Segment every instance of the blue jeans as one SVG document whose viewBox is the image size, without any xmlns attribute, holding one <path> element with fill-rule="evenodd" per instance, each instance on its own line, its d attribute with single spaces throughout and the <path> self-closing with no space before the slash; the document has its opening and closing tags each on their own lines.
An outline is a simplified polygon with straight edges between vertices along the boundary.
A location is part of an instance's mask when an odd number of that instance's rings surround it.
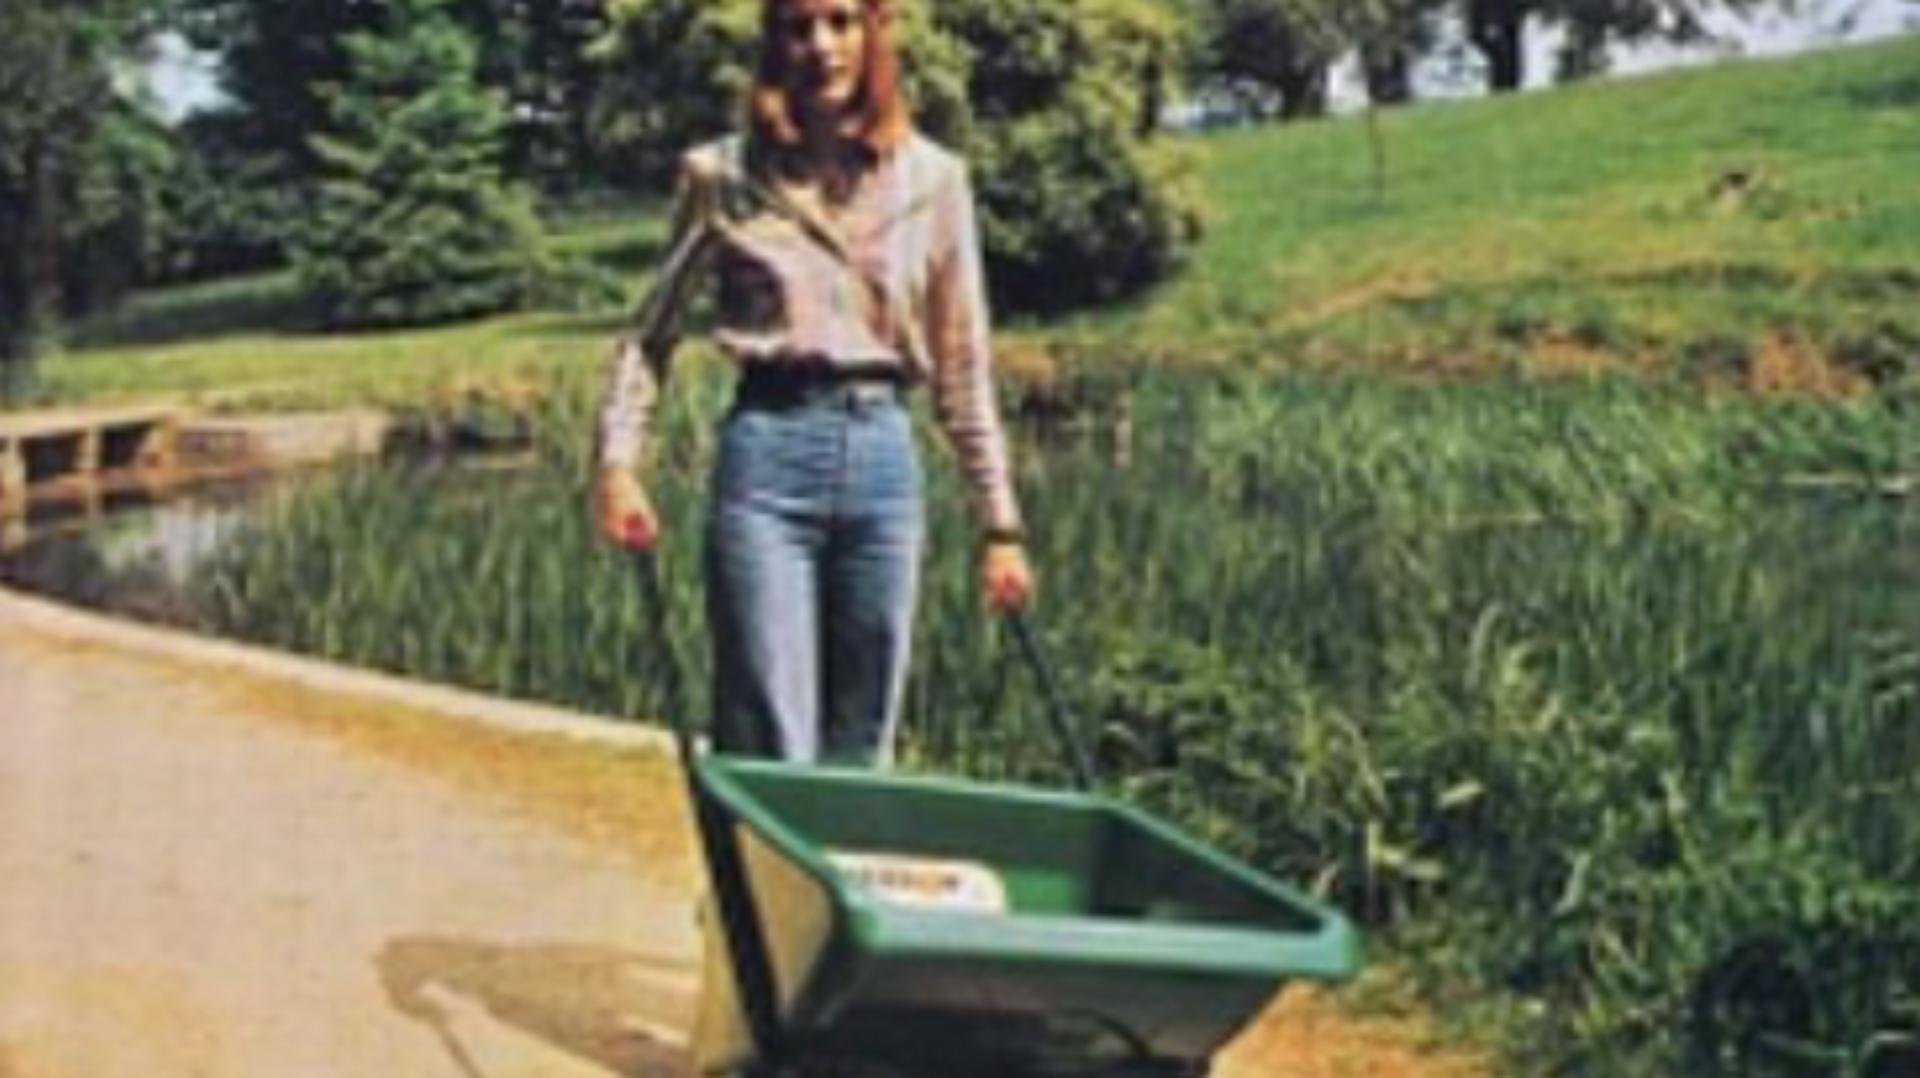
<svg viewBox="0 0 1920 1078">
<path fill-rule="evenodd" d="M 725 421 L 713 479 L 706 551 L 707 595 L 714 650 L 714 742 L 719 751 L 796 761 L 869 765 L 889 760 L 904 686 L 924 529 L 921 472 L 906 407 L 892 388 L 827 386 L 794 400 L 758 401 L 744 392 Z"/>
</svg>

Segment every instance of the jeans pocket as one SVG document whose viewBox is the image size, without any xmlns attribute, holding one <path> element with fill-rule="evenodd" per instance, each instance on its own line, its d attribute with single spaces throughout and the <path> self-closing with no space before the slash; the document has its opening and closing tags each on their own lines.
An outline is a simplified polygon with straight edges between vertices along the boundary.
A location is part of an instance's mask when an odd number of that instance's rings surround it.
<svg viewBox="0 0 1920 1078">
<path fill-rule="evenodd" d="M 711 493 L 716 501 L 736 500 L 765 489 L 777 474 L 773 451 L 776 447 L 777 437 L 771 426 L 772 417 L 762 411 L 751 409 L 736 409 L 728 415 L 721 430 L 711 483 Z"/>
<path fill-rule="evenodd" d="M 917 502 L 923 497 L 924 477 L 909 415 L 905 408 L 889 407 L 872 416 L 872 436 L 866 456 L 867 473 L 861 485 L 866 498 L 878 502 Z"/>
</svg>

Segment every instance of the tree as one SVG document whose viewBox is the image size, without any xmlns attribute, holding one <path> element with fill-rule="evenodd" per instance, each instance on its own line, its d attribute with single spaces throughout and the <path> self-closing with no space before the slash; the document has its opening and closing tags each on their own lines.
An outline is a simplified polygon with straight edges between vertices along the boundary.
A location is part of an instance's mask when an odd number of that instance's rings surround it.
<svg viewBox="0 0 1920 1078">
<path fill-rule="evenodd" d="M 595 152 L 624 183 L 657 186 L 668 180 L 680 152 L 690 145 L 738 126 L 752 75 L 753 53 L 758 39 L 760 0 L 611 0 L 612 30 L 589 51 L 599 68 L 597 97 L 592 111 Z M 967 121 L 966 82 L 970 54 L 961 42 L 933 26 L 924 4 L 904 4 L 897 7 L 897 36 L 917 123 L 940 138 L 962 142 Z"/>
<path fill-rule="evenodd" d="M 78 174 L 75 191 L 62 220 L 62 315 L 73 317 L 112 306 L 150 278 L 159 260 L 164 237 L 171 225 L 166 195 L 181 164 L 176 138 L 154 113 L 134 102 L 116 99 L 107 108 Z"/>
<path fill-rule="evenodd" d="M 606 34 L 611 25 L 605 0 L 453 0 L 447 11 L 469 32 L 479 47 L 479 78 L 482 84 L 505 93 L 510 113 L 505 138 L 508 174 L 562 190 L 590 177 L 593 160 L 590 120 L 600 67 L 589 56 L 589 47 Z"/>
<path fill-rule="evenodd" d="M 1741 14 L 1768 4 L 1791 5 L 1795 0 L 1464 0 L 1462 11 L 1468 37 L 1488 63 L 1488 87 L 1496 93 L 1519 89 L 1525 84 L 1525 34 L 1529 20 L 1561 24 L 1569 34 L 1558 60 L 1562 78 L 1575 78 L 1605 70 L 1607 44 L 1617 41 L 1632 42 L 1656 39 L 1684 43 L 1707 37 L 1706 16 L 1717 9 Z"/>
<path fill-rule="evenodd" d="M 603 70 L 591 120 L 596 146 L 615 174 L 636 185 L 665 185 L 679 153 L 691 144 L 735 127 L 751 77 L 752 52 L 758 31 L 758 0 L 611 0 L 612 30 L 591 52 Z"/>
<path fill-rule="evenodd" d="M 547 252 L 528 192 L 504 182 L 499 161 L 506 117 L 503 97 L 477 84 L 477 49 L 447 13 L 447 0 L 395 0 L 387 5 L 382 28 L 349 34 L 342 44 L 349 63 L 342 82 L 325 90 L 329 123 L 310 145 L 322 172 L 313 218 L 294 241 L 294 264 L 305 289 L 329 324 L 352 326 L 408 324 L 448 320 L 522 306 L 537 297 L 560 269 Z"/>
<path fill-rule="evenodd" d="M 287 179 L 309 176 L 319 165 L 307 137 L 330 119 L 325 88 L 344 79 L 350 60 L 343 43 L 355 34 L 378 30 L 392 5 L 351 0 L 178 0 L 184 11 L 178 22 L 195 45 L 219 54 L 222 86 L 240 126 L 235 140 Z M 507 96 L 506 163 L 515 176 L 573 182 L 584 163 L 596 68 L 586 56 L 587 46 L 606 33 L 608 21 L 603 0 L 449 0 L 445 10 L 477 42 L 479 80 Z"/>
<path fill-rule="evenodd" d="M 1204 0 L 1198 15 L 1204 43 L 1199 53 L 1200 77 L 1233 90 L 1249 114 L 1290 119 L 1322 115 L 1327 108 L 1329 70 L 1343 55 L 1356 54 L 1373 104 L 1398 104 L 1414 98 L 1413 63 L 1435 43 L 1438 15 L 1452 0 Z"/>
<path fill-rule="evenodd" d="M 1487 62 L 1488 88 L 1495 93 L 1517 90 L 1524 84 L 1525 68 L 1523 45 L 1525 21 L 1538 5 L 1538 0 L 1466 0 L 1464 14 L 1467 37 Z"/>
<path fill-rule="evenodd" d="M 1202 14 L 1204 30 L 1200 66 L 1203 77 L 1226 87 L 1252 116 L 1291 119 L 1322 115 L 1326 112 L 1329 70 L 1346 44 L 1336 5 L 1318 0 L 1208 0 Z"/>
<path fill-rule="evenodd" d="M 347 75 L 349 60 L 343 43 L 353 35 L 378 29 L 386 4 L 349 0 L 183 0 L 182 28 L 194 45 L 218 55 L 220 85 L 231 109 L 232 141 L 266 163 L 279 182 L 288 183 L 313 174 L 320 164 L 308 138 L 327 122 L 329 113 L 323 87 L 339 84 Z"/>
<path fill-rule="evenodd" d="M 964 145 L 973 163 L 992 286 L 998 306 L 1015 311 L 1052 311 L 1116 299 L 1162 278 L 1174 268 L 1201 228 L 1186 157 L 1155 139 L 1159 108 L 1182 47 L 1182 27 L 1171 12 L 1151 0 L 943 0 L 934 11 L 935 29 L 958 40 L 970 60 L 964 82 L 968 137 Z"/>
<path fill-rule="evenodd" d="M 897 6 L 908 87 L 919 126 L 969 155 L 980 204 L 984 241 L 997 303 L 1011 310 L 1055 309 L 1117 296 L 1167 273 L 1199 229 L 1190 183 L 1179 155 L 1155 139 L 1159 109 L 1182 47 L 1183 25 L 1156 0 L 941 0 Z M 758 0 L 614 0 L 614 30 L 595 54 L 608 66 L 597 116 L 603 151 L 624 164 L 638 183 L 660 185 L 683 148 L 739 126 L 758 30 Z"/>
<path fill-rule="evenodd" d="M 1356 47 L 1370 103 L 1377 106 L 1396 105 L 1414 100 L 1413 66 L 1419 57 L 1432 50 L 1438 38 L 1436 22 L 1450 0 L 1355 0 L 1337 7 L 1337 17 L 1347 39 Z"/>
<path fill-rule="evenodd" d="M 115 193 L 105 161 L 115 153 L 116 117 L 124 119 L 124 103 L 115 89 L 113 64 L 128 55 L 145 36 L 146 25 L 134 0 L 0 0 L 0 394 L 18 393 L 30 383 L 33 357 L 53 340 L 67 304 L 68 265 L 76 238 L 99 225 L 99 210 Z"/>
<path fill-rule="evenodd" d="M 305 199 L 296 185 L 288 184 L 270 159 L 253 151 L 245 142 L 240 116 L 230 111 L 198 112 L 185 118 L 171 132 L 178 160 L 162 190 L 163 226 L 151 276 L 160 281 L 191 280 L 264 269 L 282 263 L 287 232 L 305 211 Z"/>
</svg>

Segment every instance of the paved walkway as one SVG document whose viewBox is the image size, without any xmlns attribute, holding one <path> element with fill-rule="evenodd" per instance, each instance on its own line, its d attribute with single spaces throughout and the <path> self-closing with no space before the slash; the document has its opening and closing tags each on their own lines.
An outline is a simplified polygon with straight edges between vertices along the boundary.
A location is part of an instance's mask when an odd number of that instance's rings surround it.
<svg viewBox="0 0 1920 1078">
<path fill-rule="evenodd" d="M 0 1078 L 663 1078 L 677 1076 L 692 1004 L 696 942 L 690 903 L 698 877 L 677 780 L 661 737 L 629 726 L 399 681 L 84 614 L 0 590 Z M 1482 1073 L 1471 1061 L 1424 1052 L 1419 1025 L 1351 1022 L 1312 998 L 1290 993 L 1216 1068 L 1217 1078 L 1461 1078 Z"/>
<path fill-rule="evenodd" d="M 346 677 L 329 689 L 323 667 L 239 660 L 240 653 L 108 624 L 0 594 L 0 1078 L 341 1078 L 356 1075 L 474 1078 L 669 1073 L 693 990 L 690 868 L 675 791 L 656 753 L 618 738 L 580 744 L 537 734 L 542 714 L 446 694 L 384 691 L 376 679 Z M 552 795 L 576 784 L 580 793 L 613 793 L 602 817 L 556 802 Z M 662 820 L 618 842 L 622 815 Z"/>
</svg>

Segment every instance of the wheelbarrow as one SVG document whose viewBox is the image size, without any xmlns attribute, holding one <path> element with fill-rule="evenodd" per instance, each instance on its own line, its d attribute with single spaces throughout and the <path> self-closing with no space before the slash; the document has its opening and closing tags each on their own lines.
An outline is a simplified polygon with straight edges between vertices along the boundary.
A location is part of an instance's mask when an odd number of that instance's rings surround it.
<svg viewBox="0 0 1920 1078">
<path fill-rule="evenodd" d="M 782 763 L 698 751 L 681 716 L 672 719 L 710 879 L 711 903 L 751 1047 L 747 1075 L 915 1078 L 1185 1078 L 1205 1074 L 1210 1059 L 1290 980 L 1341 981 L 1355 974 L 1360 960 L 1358 936 L 1343 915 L 1131 806 L 1094 791 L 1092 769 L 1066 721 L 1052 676 L 1024 619 L 1009 621 L 1047 696 L 1050 717 L 1081 787 L 1067 792 L 954 779 Z M 658 567 L 647 557 L 641 567 L 643 590 L 659 612 Z M 668 706 L 678 702 L 677 663 L 668 654 Z"/>
</svg>

